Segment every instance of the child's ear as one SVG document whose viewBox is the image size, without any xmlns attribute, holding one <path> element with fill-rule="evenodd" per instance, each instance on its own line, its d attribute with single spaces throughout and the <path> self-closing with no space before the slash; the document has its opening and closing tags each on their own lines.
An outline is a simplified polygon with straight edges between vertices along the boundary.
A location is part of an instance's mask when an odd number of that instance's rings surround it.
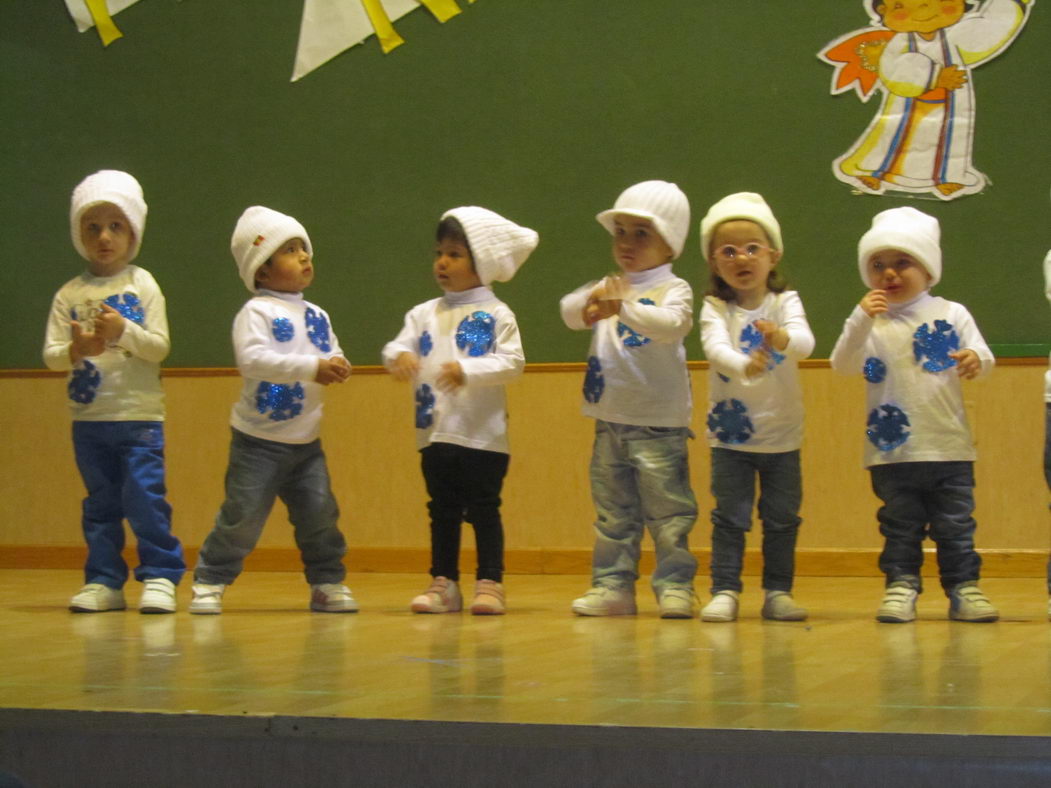
<svg viewBox="0 0 1051 788">
<path fill-rule="evenodd" d="M 255 274 L 255 280 L 256 284 L 264 283 L 269 280 L 270 265 L 270 261 L 266 260 L 257 270 Z"/>
</svg>

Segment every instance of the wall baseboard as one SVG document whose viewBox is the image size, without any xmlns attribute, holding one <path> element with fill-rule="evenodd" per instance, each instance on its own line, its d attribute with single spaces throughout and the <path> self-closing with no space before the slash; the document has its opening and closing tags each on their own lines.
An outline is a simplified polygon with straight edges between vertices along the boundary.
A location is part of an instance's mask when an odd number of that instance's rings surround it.
<svg viewBox="0 0 1051 788">
<path fill-rule="evenodd" d="M 796 575 L 801 576 L 878 576 L 878 549 L 801 549 L 796 552 Z M 508 550 L 505 554 L 506 571 L 510 574 L 590 574 L 591 550 L 567 549 L 537 549 L 533 550 Z M 86 551 L 83 546 L 61 545 L 0 545 L 0 569 L 81 569 Z M 352 548 L 344 560 L 349 572 L 404 573 L 423 574 L 429 565 L 429 551 L 424 548 Z M 1046 552 L 1034 550 L 979 550 L 983 560 L 982 577 L 1045 577 L 1048 559 Z M 299 572 L 302 568 L 298 551 L 293 548 L 262 548 L 255 550 L 246 560 L 245 571 L 278 571 Z M 743 574 L 756 577 L 761 574 L 762 560 L 759 550 L 747 550 Z M 653 551 L 643 551 L 639 569 L 645 577 L 653 571 Z M 926 552 L 924 575 L 936 577 L 936 564 L 933 547 Z M 708 550 L 695 550 L 701 575 L 706 574 L 710 554 Z M 474 550 L 463 550 L 461 564 L 467 572 L 475 563 Z M 190 568 L 196 563 L 198 548 L 186 548 L 186 562 Z M 137 558 L 133 547 L 128 547 L 123 555 L 130 566 L 136 566 Z"/>
</svg>

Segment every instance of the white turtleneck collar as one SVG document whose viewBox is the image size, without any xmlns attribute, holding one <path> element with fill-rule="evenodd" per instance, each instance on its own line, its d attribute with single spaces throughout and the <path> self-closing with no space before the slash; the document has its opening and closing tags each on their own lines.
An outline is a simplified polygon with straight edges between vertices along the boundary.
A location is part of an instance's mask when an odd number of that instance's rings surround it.
<svg viewBox="0 0 1051 788">
<path fill-rule="evenodd" d="M 636 272 L 625 272 L 625 277 L 634 287 L 646 287 L 674 277 L 672 270 L 672 263 L 669 262 L 647 270 Z"/>
<path fill-rule="evenodd" d="M 474 303 L 478 303 L 491 300 L 495 297 L 493 291 L 488 286 L 481 286 L 462 291 L 448 291 L 444 293 L 443 299 L 449 306 L 456 306 Z"/>
</svg>

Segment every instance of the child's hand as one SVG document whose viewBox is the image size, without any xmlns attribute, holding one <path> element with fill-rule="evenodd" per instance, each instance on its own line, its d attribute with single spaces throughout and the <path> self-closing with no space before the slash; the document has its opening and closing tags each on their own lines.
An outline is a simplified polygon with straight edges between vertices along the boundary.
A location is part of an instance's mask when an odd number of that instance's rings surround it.
<svg viewBox="0 0 1051 788">
<path fill-rule="evenodd" d="M 91 357 L 101 355 L 106 349 L 106 341 L 95 332 L 85 332 L 78 321 L 71 321 L 72 339 L 70 350 L 70 358 L 72 363 L 76 364 L 85 357 Z"/>
<path fill-rule="evenodd" d="M 954 359 L 957 363 L 958 376 L 966 380 L 970 380 L 975 378 L 981 371 L 981 362 L 976 352 L 968 348 L 966 348 L 955 352 L 949 353 L 949 357 Z"/>
<path fill-rule="evenodd" d="M 762 335 L 766 345 L 776 350 L 783 350 L 787 347 L 789 339 L 787 331 L 771 321 L 762 319 L 754 321 L 753 325 Z"/>
<path fill-rule="evenodd" d="M 619 314 L 622 301 L 631 287 L 623 277 L 614 275 L 605 277 L 600 284 L 593 289 L 583 310 L 583 317 L 585 324 L 590 327 L 600 320 Z"/>
<path fill-rule="evenodd" d="M 757 347 L 749 355 L 749 362 L 745 369 L 745 376 L 750 379 L 758 376 L 764 373 L 768 368 L 771 358 L 770 352 L 764 347 Z"/>
<path fill-rule="evenodd" d="M 125 329 L 125 319 L 118 311 L 108 304 L 102 302 L 100 314 L 95 319 L 95 334 L 103 339 L 103 343 L 114 343 L 119 339 Z"/>
<path fill-rule="evenodd" d="M 868 292 L 860 301 L 860 305 L 864 312 L 870 317 L 875 317 L 888 311 L 888 302 L 885 290 L 875 289 Z"/>
<path fill-rule="evenodd" d="M 341 357 L 333 357 L 328 359 L 324 358 L 319 359 L 315 382 L 324 385 L 328 385 L 332 383 L 341 383 L 345 381 L 350 373 L 350 368 L 348 362 Z"/>
<path fill-rule="evenodd" d="M 440 392 L 448 394 L 454 392 L 461 387 L 465 385 L 465 376 L 461 364 L 455 361 L 444 363 L 436 379 L 436 385 Z"/>
<path fill-rule="evenodd" d="M 399 382 L 404 382 L 412 380 L 418 373 L 420 365 L 418 356 L 414 353 L 408 351 L 404 351 L 397 356 L 390 365 L 389 370 L 392 376 Z"/>
</svg>

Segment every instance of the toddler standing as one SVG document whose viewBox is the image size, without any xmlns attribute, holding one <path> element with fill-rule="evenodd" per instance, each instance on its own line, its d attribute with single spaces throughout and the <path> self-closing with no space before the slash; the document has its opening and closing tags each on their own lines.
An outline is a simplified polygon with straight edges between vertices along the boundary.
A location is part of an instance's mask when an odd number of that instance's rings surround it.
<svg viewBox="0 0 1051 788">
<path fill-rule="evenodd" d="M 515 316 L 490 288 L 492 281 L 509 281 L 538 244 L 538 234 L 482 207 L 470 206 L 447 210 L 438 224 L 433 274 L 444 295 L 417 305 L 406 314 L 402 331 L 382 349 L 383 362 L 397 380 L 414 382 L 416 437 L 429 500 L 431 543 L 431 585 L 410 603 L 415 613 L 455 613 L 463 608 L 459 583 L 459 556 L 462 521 L 467 520 L 474 527 L 477 552 L 475 594 L 469 611 L 476 615 L 497 615 L 505 613 L 503 578 L 504 536 L 499 506 L 502 485 L 509 463 L 505 384 L 522 373 L 525 361 Z"/>
<path fill-rule="evenodd" d="M 561 315 L 569 329 L 593 331 L 584 386 L 584 414 L 595 419 L 596 433 L 590 467 L 591 488 L 596 514 L 591 590 L 571 603 L 574 614 L 589 616 L 636 614 L 635 585 L 644 528 L 650 531 L 657 559 L 651 583 L 663 618 L 690 618 L 693 614 L 693 582 L 697 560 L 688 550 L 687 537 L 696 519 L 697 509 L 689 478 L 687 447 L 692 404 L 683 340 L 692 327 L 692 291 L 688 283 L 674 275 L 671 261 L 680 256 L 689 230 L 689 203 L 684 193 L 673 183 L 654 180 L 633 185 L 619 196 L 613 208 L 599 213 L 596 218 L 611 233 L 613 258 L 623 273 L 584 285 L 561 300 Z"/>
<path fill-rule="evenodd" d="M 966 307 L 928 293 L 942 276 L 939 221 L 909 206 L 879 212 L 858 244 L 858 263 L 863 283 L 870 288 L 848 319 L 831 355 L 832 368 L 844 374 L 863 374 L 867 382 L 867 417 L 864 461 L 871 474 L 873 491 L 884 502 L 877 514 L 885 544 L 878 563 L 886 578 L 885 594 L 875 617 L 881 622 L 900 623 L 914 621 L 916 597 L 922 590 L 920 571 L 923 561 L 922 542 L 928 534 L 935 543 L 942 588 L 950 600 L 949 618 L 973 622 L 997 621 L 999 614 L 978 587 L 981 560 L 974 546 L 974 448 L 964 408 L 960 379 L 972 379 L 991 370 L 995 360 Z"/>
<path fill-rule="evenodd" d="M 185 570 L 181 545 L 170 529 L 171 508 L 166 500 L 163 423 L 165 412 L 159 365 L 170 349 L 164 297 L 151 274 L 132 263 L 139 252 L 148 211 L 139 182 L 128 173 L 104 169 L 84 179 L 72 193 L 70 217 L 73 246 L 88 262 L 88 270 L 65 284 L 53 297 L 42 358 L 49 369 L 70 371 L 67 387 L 73 419 L 73 440 L 76 462 L 88 493 L 83 503 L 82 526 L 88 549 L 84 586 L 68 605 L 73 612 L 99 612 L 126 608 L 122 589 L 129 572 L 122 555 L 125 517 L 135 535 L 140 563 L 133 574 L 144 586 L 139 606 L 141 613 L 172 613 L 176 607 L 175 589 Z"/>
<path fill-rule="evenodd" d="M 763 197 L 755 192 L 733 193 L 713 205 L 701 223 L 701 248 L 710 266 L 710 287 L 701 312 L 701 339 L 709 367 L 708 441 L 711 447 L 711 488 L 717 507 L 712 511 L 711 600 L 702 610 L 702 620 L 725 622 L 737 619 L 746 533 L 751 530 L 756 477 L 760 483 L 758 510 L 763 529 L 763 618 L 778 620 L 805 620 L 807 613 L 792 598 L 795 544 L 801 519 L 798 514 L 802 499 L 800 450 L 803 434 L 803 407 L 797 362 L 811 354 L 815 343 L 798 293 L 788 289 L 778 267 L 784 251 L 780 226 Z"/>
</svg>

